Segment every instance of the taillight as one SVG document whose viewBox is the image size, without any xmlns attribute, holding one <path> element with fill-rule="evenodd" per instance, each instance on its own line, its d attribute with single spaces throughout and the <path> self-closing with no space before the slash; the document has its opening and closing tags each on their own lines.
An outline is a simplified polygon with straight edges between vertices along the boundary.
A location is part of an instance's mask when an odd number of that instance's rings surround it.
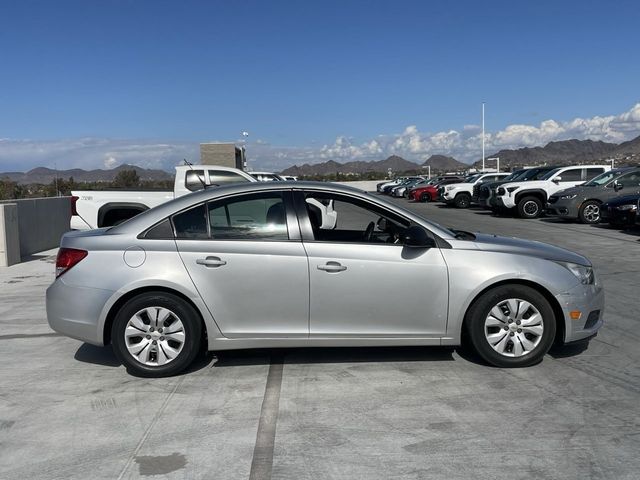
<svg viewBox="0 0 640 480">
<path fill-rule="evenodd" d="M 88 255 L 88 252 L 85 250 L 76 249 L 72 248 L 60 248 L 57 255 L 56 264 L 56 278 L 58 277 L 78 263 Z"/>
<path fill-rule="evenodd" d="M 78 196 L 71 196 L 71 214 L 72 216 L 76 216 L 78 215 L 77 208 L 77 202 L 79 198 Z"/>
</svg>

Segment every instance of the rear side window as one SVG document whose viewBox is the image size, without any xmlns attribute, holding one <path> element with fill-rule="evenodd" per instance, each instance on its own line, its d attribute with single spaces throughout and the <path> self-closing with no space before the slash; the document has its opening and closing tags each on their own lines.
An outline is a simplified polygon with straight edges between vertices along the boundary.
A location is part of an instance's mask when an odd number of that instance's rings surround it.
<svg viewBox="0 0 640 480">
<path fill-rule="evenodd" d="M 196 191 L 204 189 L 205 181 L 204 174 L 204 170 L 187 170 L 185 178 L 185 186 L 188 190 L 192 191 Z"/>
<path fill-rule="evenodd" d="M 209 207 L 209 220 L 212 240 L 289 240 L 288 236 L 285 206 L 281 192 L 268 192 L 260 194 L 253 194 L 248 196 L 236 197 L 222 201 L 210 202 Z"/>
<path fill-rule="evenodd" d="M 176 238 L 181 239 L 208 239 L 208 232 L 206 210 L 206 206 L 202 204 L 175 215 L 172 217 Z"/>
<path fill-rule="evenodd" d="M 586 171 L 586 181 L 590 180 L 603 173 L 603 169 L 601 168 L 587 168 Z"/>
<path fill-rule="evenodd" d="M 235 172 L 230 171 L 214 170 L 208 170 L 210 184 L 219 186 L 234 183 L 244 182 L 249 181 L 244 177 Z"/>
<path fill-rule="evenodd" d="M 173 229 L 169 219 L 167 218 L 150 229 L 146 233 L 143 238 L 150 239 L 174 239 L 174 234 Z"/>
</svg>

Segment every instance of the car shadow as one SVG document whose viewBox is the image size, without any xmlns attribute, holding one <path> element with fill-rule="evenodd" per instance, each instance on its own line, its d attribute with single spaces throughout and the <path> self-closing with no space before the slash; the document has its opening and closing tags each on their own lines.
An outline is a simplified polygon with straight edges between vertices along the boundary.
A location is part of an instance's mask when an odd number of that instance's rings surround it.
<svg viewBox="0 0 640 480">
<path fill-rule="evenodd" d="M 222 351 L 216 353 L 217 360 L 213 368 L 219 368 L 252 365 L 266 365 L 272 363 L 305 364 L 369 363 L 392 362 L 431 362 L 454 361 L 453 353 L 456 349 L 452 347 L 331 347 L 315 348 L 268 349 L 240 350 Z"/>
<path fill-rule="evenodd" d="M 114 353 L 111 345 L 101 347 L 85 343 L 79 347 L 73 358 L 79 362 L 110 367 L 121 367 L 122 363 L 119 361 Z M 201 352 L 188 368 L 176 375 L 192 373 L 201 370 L 210 366 L 214 357 L 213 352 Z M 143 377 L 131 371 L 128 371 L 132 376 Z"/>
<path fill-rule="evenodd" d="M 578 342 L 574 344 L 564 345 L 555 345 L 549 350 L 548 354 L 555 359 L 566 358 L 572 357 L 580 354 L 588 350 L 589 346 L 591 342 L 587 341 L 582 342 Z"/>
</svg>

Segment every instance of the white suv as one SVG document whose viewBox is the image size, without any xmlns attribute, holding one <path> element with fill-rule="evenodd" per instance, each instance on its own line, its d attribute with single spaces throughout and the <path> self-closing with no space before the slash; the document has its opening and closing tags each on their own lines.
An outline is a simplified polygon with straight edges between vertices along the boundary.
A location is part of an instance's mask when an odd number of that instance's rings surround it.
<svg viewBox="0 0 640 480">
<path fill-rule="evenodd" d="M 535 218 L 541 215 L 548 198 L 556 192 L 581 184 L 611 169 L 609 165 L 583 165 L 579 166 L 559 167 L 550 171 L 538 181 L 514 182 L 501 185 L 496 192 L 496 204 L 499 209 L 517 209 L 518 215 L 522 218 Z"/>
<path fill-rule="evenodd" d="M 498 181 L 510 175 L 510 173 L 482 173 L 469 176 L 464 179 L 462 183 L 456 183 L 444 186 L 442 197 L 447 204 L 452 204 L 459 208 L 467 208 L 470 206 L 474 186 L 481 183 Z"/>
</svg>

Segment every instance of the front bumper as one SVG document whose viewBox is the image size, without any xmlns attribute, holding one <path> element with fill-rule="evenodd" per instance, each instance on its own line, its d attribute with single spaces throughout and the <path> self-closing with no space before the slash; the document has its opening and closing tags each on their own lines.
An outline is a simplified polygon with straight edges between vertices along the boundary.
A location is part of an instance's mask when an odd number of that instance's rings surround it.
<svg viewBox="0 0 640 480">
<path fill-rule="evenodd" d="M 578 218 L 578 206 L 575 202 L 559 200 L 554 203 L 547 203 L 546 208 L 546 213 L 551 216 L 556 216 L 566 218 Z"/>
<path fill-rule="evenodd" d="M 562 309 L 565 323 L 565 329 L 564 342 L 566 343 L 584 340 L 594 335 L 602 327 L 605 302 L 604 290 L 601 285 L 597 282 L 593 285 L 584 285 L 580 284 L 567 292 L 557 295 L 556 297 Z M 572 320 L 570 312 L 581 311 L 580 319 Z"/>
<path fill-rule="evenodd" d="M 115 292 L 106 290 L 66 285 L 62 279 L 58 279 L 46 290 L 46 308 L 48 323 L 52 329 L 66 336 L 89 343 L 100 346 L 104 345 L 103 331 L 100 318 L 105 305 Z"/>
</svg>

